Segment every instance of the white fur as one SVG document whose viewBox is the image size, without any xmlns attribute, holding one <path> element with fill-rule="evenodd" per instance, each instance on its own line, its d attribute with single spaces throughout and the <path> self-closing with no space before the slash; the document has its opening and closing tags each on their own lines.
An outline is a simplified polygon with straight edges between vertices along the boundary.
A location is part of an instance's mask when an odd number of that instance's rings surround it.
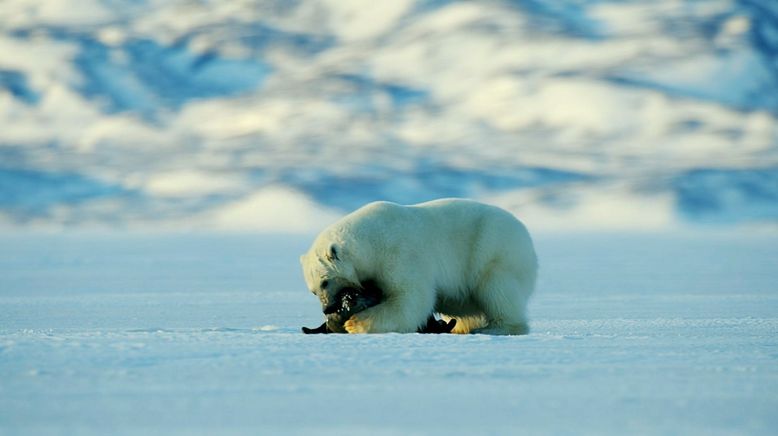
<svg viewBox="0 0 778 436">
<path fill-rule="evenodd" d="M 344 326 L 349 333 L 396 332 L 414 332 L 425 323 L 432 311 L 457 320 L 456 333 L 524 334 L 528 332 L 526 306 L 535 284 L 537 272 L 537 259 L 530 236 L 522 223 L 506 210 L 473 201 L 456 199 L 445 199 L 409 206 L 385 202 L 371 203 L 346 216 L 326 229 L 317 237 L 309 251 L 300 258 L 308 288 L 321 299 L 323 308 L 332 303 L 337 292 L 345 286 L 353 286 L 369 279 L 376 280 L 385 293 L 385 301 L 353 316 Z M 322 280 L 327 280 L 327 288 L 321 288 Z"/>
</svg>

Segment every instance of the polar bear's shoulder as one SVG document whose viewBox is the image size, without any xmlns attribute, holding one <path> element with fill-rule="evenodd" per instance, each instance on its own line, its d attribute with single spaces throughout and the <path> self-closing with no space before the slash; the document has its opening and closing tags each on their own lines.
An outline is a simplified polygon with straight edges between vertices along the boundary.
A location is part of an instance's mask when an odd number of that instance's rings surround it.
<svg viewBox="0 0 778 436">
<path fill-rule="evenodd" d="M 355 211 L 346 217 L 346 221 L 361 221 L 375 219 L 385 219 L 405 213 L 409 207 L 386 201 L 375 201 L 368 204 Z"/>
<path fill-rule="evenodd" d="M 408 207 L 394 203 L 385 201 L 377 201 L 368 204 L 352 212 L 333 224 L 320 235 L 319 238 L 323 244 L 335 241 L 344 243 L 347 239 L 364 237 L 369 239 L 384 233 L 388 225 L 402 221 L 402 216 L 408 212 Z"/>
<path fill-rule="evenodd" d="M 365 205 L 357 210 L 366 213 L 380 213 L 396 209 L 403 209 L 406 207 L 399 204 L 387 201 L 375 201 Z"/>
</svg>

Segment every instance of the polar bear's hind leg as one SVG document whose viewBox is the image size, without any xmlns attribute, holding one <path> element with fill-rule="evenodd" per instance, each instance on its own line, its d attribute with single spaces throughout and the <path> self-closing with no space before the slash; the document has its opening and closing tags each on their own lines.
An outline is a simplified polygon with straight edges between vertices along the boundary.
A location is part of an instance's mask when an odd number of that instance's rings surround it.
<svg viewBox="0 0 778 436">
<path fill-rule="evenodd" d="M 481 306 L 486 318 L 486 326 L 472 331 L 472 333 L 477 333 L 499 335 L 523 335 L 529 333 L 529 326 L 526 311 L 527 303 L 535 282 L 534 275 L 525 279 L 515 278 L 515 274 L 494 274 L 492 278 L 484 283 L 481 291 L 476 294 L 478 301 Z"/>
</svg>

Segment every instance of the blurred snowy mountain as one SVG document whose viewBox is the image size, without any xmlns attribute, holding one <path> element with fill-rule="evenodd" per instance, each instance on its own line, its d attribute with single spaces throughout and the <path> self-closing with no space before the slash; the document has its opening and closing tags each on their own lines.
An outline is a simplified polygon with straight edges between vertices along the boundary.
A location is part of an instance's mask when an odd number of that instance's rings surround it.
<svg viewBox="0 0 778 436">
<path fill-rule="evenodd" d="M 778 221 L 778 2 L 767 0 L 716 1 L 546 1 L 344 0 L 269 1 L 143 0 L 4 0 L 0 5 L 0 223 L 4 227 L 212 228 L 305 231 L 319 228 L 341 213 L 378 198 L 407 203 L 447 196 L 468 196 L 508 207 L 534 227 L 651 229 L 699 224 L 775 226 Z"/>
</svg>

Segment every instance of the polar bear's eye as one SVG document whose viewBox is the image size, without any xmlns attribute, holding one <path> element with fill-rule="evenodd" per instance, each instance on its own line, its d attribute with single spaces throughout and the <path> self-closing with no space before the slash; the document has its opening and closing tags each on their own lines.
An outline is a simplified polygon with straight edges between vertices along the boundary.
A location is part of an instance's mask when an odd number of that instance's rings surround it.
<svg viewBox="0 0 778 436">
<path fill-rule="evenodd" d="M 324 281 L 323 279 L 320 285 L 320 288 L 323 289 L 327 287 L 329 283 L 329 281 L 325 279 Z"/>
</svg>

